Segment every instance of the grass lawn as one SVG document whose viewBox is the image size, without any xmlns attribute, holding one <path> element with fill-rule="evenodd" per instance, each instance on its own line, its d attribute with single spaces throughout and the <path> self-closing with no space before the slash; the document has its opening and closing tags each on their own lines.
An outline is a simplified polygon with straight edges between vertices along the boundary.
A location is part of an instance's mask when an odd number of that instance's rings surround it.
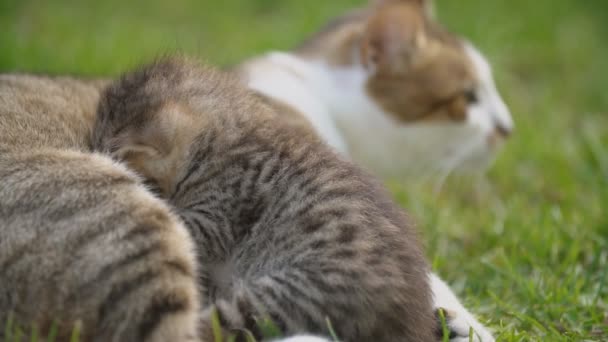
<svg viewBox="0 0 608 342">
<path fill-rule="evenodd" d="M 451 29 L 468 37 L 487 54 L 495 67 L 498 84 L 514 116 L 517 131 L 487 176 L 486 185 L 473 187 L 456 178 L 449 180 L 439 195 L 433 194 L 429 186 L 412 186 L 391 181 L 391 187 L 399 200 L 416 218 L 427 245 L 427 253 L 437 271 L 450 282 L 469 307 L 494 329 L 500 341 L 608 341 L 608 39 L 608 3 L 604 0 L 436 0 L 439 18 Z M 362 4 L 364 0 L 293 0 L 149 1 L 1 0 L 0 5 L 0 71 L 27 71 L 97 75 L 112 75 L 165 52 L 177 50 L 200 56 L 216 64 L 228 65 L 269 49 L 289 49 L 329 19 L 347 9 Z"/>
</svg>

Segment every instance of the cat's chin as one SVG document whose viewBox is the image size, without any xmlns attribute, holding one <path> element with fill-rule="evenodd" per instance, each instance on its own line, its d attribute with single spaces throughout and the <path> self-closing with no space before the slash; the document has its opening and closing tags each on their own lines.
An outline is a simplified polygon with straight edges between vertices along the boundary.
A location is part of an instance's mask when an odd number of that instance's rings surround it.
<svg viewBox="0 0 608 342">
<path fill-rule="evenodd" d="M 459 164 L 454 170 L 454 174 L 467 175 L 483 174 L 489 170 L 496 160 L 498 153 L 502 147 L 502 143 L 494 145 L 488 145 L 480 147 L 479 151 L 472 153 Z"/>
<path fill-rule="evenodd" d="M 411 125 L 402 125 L 398 126 L 387 120 L 386 124 L 381 120 L 375 120 L 375 124 L 366 126 L 353 121 L 339 122 L 348 142 L 350 148 L 349 152 L 353 159 L 360 163 L 378 176 L 387 179 L 407 179 L 407 181 L 443 179 L 454 174 L 464 175 L 469 174 L 475 175 L 485 173 L 492 165 L 503 145 L 503 141 L 487 142 L 487 133 L 478 127 L 464 123 L 458 124 L 419 123 Z M 353 139 L 353 137 L 361 137 L 366 135 L 366 131 L 373 131 L 384 132 L 373 139 Z M 379 119 L 385 116 L 377 115 Z"/>
<path fill-rule="evenodd" d="M 488 134 L 470 126 L 466 126 L 459 129 L 463 134 L 452 139 L 447 139 L 442 142 L 445 149 L 443 154 L 437 153 L 431 169 L 438 170 L 442 173 L 447 173 L 462 176 L 470 176 L 483 175 L 492 167 L 503 148 L 506 142 L 506 138 L 502 135 L 496 132 Z M 439 142 L 434 143 L 439 145 Z"/>
</svg>

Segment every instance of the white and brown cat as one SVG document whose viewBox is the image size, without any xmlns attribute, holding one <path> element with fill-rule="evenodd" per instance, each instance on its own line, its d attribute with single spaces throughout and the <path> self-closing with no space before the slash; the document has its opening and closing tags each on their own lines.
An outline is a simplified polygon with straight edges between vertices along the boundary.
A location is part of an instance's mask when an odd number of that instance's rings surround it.
<svg viewBox="0 0 608 342">
<path fill-rule="evenodd" d="M 292 52 L 272 52 L 242 63 L 237 70 L 244 81 L 262 97 L 285 112 L 289 107 L 290 119 L 310 126 L 331 146 L 377 174 L 386 177 L 423 177 L 429 175 L 444 177 L 454 171 L 482 172 L 490 165 L 498 150 L 513 128 L 511 116 L 496 88 L 489 63 L 472 44 L 444 29 L 433 18 L 431 1 L 419 0 L 375 0 L 365 9 L 352 11 L 334 20 Z M 445 283 L 434 274 L 429 274 L 436 307 L 447 308 L 451 316 L 450 328 L 458 334 L 452 341 L 467 341 L 470 327 L 475 331 L 474 340 L 493 341 L 492 334 L 467 311 Z"/>
<path fill-rule="evenodd" d="M 422 176 L 429 175 L 442 176 L 454 171 L 484 171 L 492 161 L 501 144 L 511 133 L 514 125 L 509 112 L 496 89 L 489 63 L 472 44 L 444 29 L 432 17 L 431 2 L 423 0 L 376 0 L 366 9 L 352 11 L 334 20 L 292 52 L 272 52 L 245 62 L 237 68 L 251 88 L 300 113 L 329 144 L 377 174 L 385 177 Z"/>
</svg>

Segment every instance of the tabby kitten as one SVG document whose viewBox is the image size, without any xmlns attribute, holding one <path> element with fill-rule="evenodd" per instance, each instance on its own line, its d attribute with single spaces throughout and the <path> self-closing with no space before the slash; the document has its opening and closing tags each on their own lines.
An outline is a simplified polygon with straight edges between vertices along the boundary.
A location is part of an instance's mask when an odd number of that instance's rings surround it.
<svg viewBox="0 0 608 342">
<path fill-rule="evenodd" d="M 313 133 L 287 122 L 227 75 L 181 58 L 164 59 L 124 76 L 102 96 L 93 140 L 95 149 L 110 153 L 144 176 L 177 211 L 197 243 L 203 299 L 217 307 L 224 328 L 235 331 L 246 328 L 258 334 L 255 317 L 268 316 L 286 334 L 305 332 L 329 335 L 326 318 L 332 322 L 338 336 L 347 341 L 436 341 L 436 322 L 432 308 L 427 275 L 428 266 L 412 225 L 375 180 L 336 154 Z"/>
<path fill-rule="evenodd" d="M 9 321 L 23 331 L 38 330 L 38 336 L 46 336 L 52 329 L 58 329 L 57 341 L 68 340 L 73 328 L 79 325 L 81 340 L 89 341 L 198 341 L 198 320 L 200 301 L 197 290 L 196 259 L 191 238 L 182 224 L 163 202 L 157 199 L 142 186 L 138 177 L 126 168 L 103 155 L 91 153 L 90 138 L 101 88 L 105 82 L 87 82 L 66 78 L 52 78 L 22 75 L 0 75 L 0 237 L 0 332 L 4 332 Z"/>
</svg>

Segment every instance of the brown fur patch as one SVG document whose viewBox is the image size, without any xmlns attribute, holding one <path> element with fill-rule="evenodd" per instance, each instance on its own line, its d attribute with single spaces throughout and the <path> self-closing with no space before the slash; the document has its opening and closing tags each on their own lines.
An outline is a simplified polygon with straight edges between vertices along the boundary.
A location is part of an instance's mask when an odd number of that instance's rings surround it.
<svg viewBox="0 0 608 342">
<path fill-rule="evenodd" d="M 367 87 L 368 94 L 386 111 L 399 121 L 406 122 L 423 120 L 428 121 L 460 121 L 465 119 L 467 106 L 473 99 L 470 92 L 477 83 L 477 76 L 460 40 L 442 27 L 431 18 L 428 1 L 403 1 L 377 1 L 369 9 L 353 11 L 331 22 L 326 27 L 298 48 L 295 52 L 305 58 L 321 59 L 336 67 L 353 65 L 359 63 L 375 70 L 374 75 L 368 80 Z"/>
<path fill-rule="evenodd" d="M 148 180 L 150 184 L 164 195 L 173 191 L 174 181 L 177 177 L 177 171 L 183 158 L 184 151 L 188 151 L 188 146 L 201 131 L 204 122 L 194 119 L 194 114 L 185 106 L 170 102 L 160 107 L 157 112 L 152 114 L 152 120 L 145 121 L 129 130 L 117 138 L 116 145 L 124 146 L 114 153 L 117 158 L 123 161 L 132 169 Z"/>
<path fill-rule="evenodd" d="M 476 75 L 471 63 L 459 41 L 454 37 L 427 17 L 422 7 L 408 3 L 394 3 L 380 8 L 368 23 L 362 48 L 362 54 L 366 63 L 376 69 L 374 75 L 368 80 L 367 87 L 368 93 L 388 112 L 394 115 L 396 119 L 403 121 L 426 120 L 465 120 L 468 102 L 472 100 L 469 93 L 476 83 Z"/>
<path fill-rule="evenodd" d="M 346 14 L 331 21 L 323 29 L 300 45 L 296 50 L 296 53 L 304 57 L 315 58 L 319 58 L 334 66 L 338 66 L 351 65 L 357 62 L 358 54 L 354 48 L 360 44 L 361 37 L 365 28 L 365 24 L 370 14 L 370 11 L 361 9 L 351 11 Z"/>
</svg>

